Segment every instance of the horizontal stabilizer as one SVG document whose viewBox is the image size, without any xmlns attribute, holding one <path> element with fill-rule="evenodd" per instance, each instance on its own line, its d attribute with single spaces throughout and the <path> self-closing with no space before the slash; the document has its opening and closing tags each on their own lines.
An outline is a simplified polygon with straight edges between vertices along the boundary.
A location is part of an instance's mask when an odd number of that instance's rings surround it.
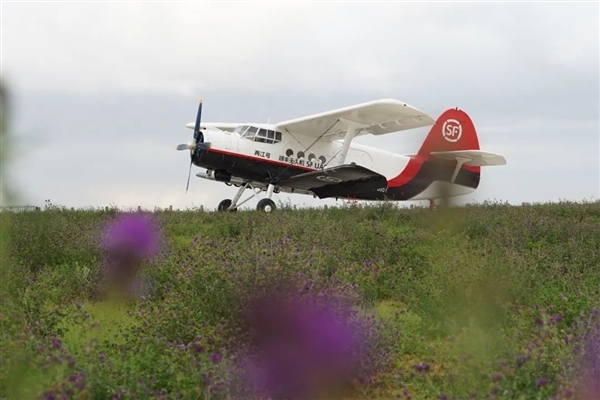
<svg viewBox="0 0 600 400">
<path fill-rule="evenodd" d="M 363 167 L 352 164 L 345 164 L 314 171 L 300 174 L 277 182 L 277 185 L 287 186 L 305 190 L 310 190 L 316 193 L 318 189 L 330 186 L 346 186 L 351 187 L 357 184 L 359 185 L 376 184 L 380 186 L 387 182 L 385 177 L 378 173 Z"/>
<path fill-rule="evenodd" d="M 464 161 L 464 165 L 475 166 L 493 166 L 506 165 L 506 160 L 503 156 L 489 152 L 478 150 L 457 150 L 455 151 L 449 151 L 431 152 L 430 154 L 435 157 L 441 159 L 452 161 L 460 160 Z"/>
</svg>

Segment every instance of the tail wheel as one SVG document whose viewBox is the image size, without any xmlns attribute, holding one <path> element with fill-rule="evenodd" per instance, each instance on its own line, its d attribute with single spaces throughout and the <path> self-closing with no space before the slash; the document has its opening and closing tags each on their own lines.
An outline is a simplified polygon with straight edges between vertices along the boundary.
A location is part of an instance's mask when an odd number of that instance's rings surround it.
<svg viewBox="0 0 600 400">
<path fill-rule="evenodd" d="M 257 210 L 260 211 L 267 212 L 271 212 L 275 210 L 276 209 L 276 205 L 275 204 L 272 200 L 268 198 L 264 198 L 259 201 L 257 205 Z"/>
<path fill-rule="evenodd" d="M 434 211 L 436 210 L 438 206 L 436 205 L 434 200 L 430 200 L 429 205 L 429 209 L 430 211 Z"/>
</svg>

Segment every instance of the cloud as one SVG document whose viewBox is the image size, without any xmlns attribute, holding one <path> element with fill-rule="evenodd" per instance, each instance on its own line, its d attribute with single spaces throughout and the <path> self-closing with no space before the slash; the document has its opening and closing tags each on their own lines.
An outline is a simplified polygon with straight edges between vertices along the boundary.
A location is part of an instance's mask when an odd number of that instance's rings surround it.
<svg viewBox="0 0 600 400">
<path fill-rule="evenodd" d="M 349 84 L 356 90 L 371 92 L 426 91 L 434 95 L 443 95 L 443 90 L 475 90 L 493 96 L 506 95 L 518 87 L 520 93 L 528 93 L 559 79 L 574 75 L 597 76 L 598 49 L 591 51 L 597 42 L 598 4 L 513 4 L 323 3 L 245 3 L 208 2 L 196 3 L 82 3 L 30 3 L 5 5 L 3 51 L 5 67 L 16 76 L 18 71 L 23 86 L 80 93 L 121 91 L 151 93 L 162 92 L 189 95 L 206 90 L 277 92 L 284 90 L 321 96 L 344 91 Z"/>
<path fill-rule="evenodd" d="M 192 177 L 190 195 L 183 197 L 189 159 L 173 147 L 190 139 L 191 131 L 184 125 L 194 120 L 198 98 L 205 98 L 203 120 L 274 122 L 379 98 L 399 98 L 436 117 L 446 108 L 457 106 L 467 111 L 474 120 L 483 148 L 506 155 L 509 166 L 485 169 L 481 188 L 471 198 L 497 197 L 516 202 L 600 195 L 599 160 L 599 5 L 595 3 L 376 3 L 248 2 L 80 3 L 6 3 L 2 9 L 2 69 L 16 97 L 13 129 L 19 139 L 20 157 L 11 169 L 11 175 L 36 202 L 49 197 L 71 206 L 120 202 L 126 205 L 191 206 L 200 203 L 213 209 L 221 199 L 233 197 L 234 189 Z M 364 136 L 356 142 L 407 154 L 418 148 L 428 129 L 381 137 Z M 295 203 L 333 204 L 299 196 L 290 196 Z"/>
</svg>

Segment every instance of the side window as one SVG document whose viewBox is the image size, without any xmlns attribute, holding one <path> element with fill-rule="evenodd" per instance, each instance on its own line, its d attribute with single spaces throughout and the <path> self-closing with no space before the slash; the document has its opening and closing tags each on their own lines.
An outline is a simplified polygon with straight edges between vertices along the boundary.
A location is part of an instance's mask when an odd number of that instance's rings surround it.
<svg viewBox="0 0 600 400">
<path fill-rule="evenodd" d="M 247 133 L 248 127 L 249 126 L 242 126 L 242 128 L 240 130 L 240 135 L 243 137 L 247 137 L 248 135 L 248 131 Z"/>
<path fill-rule="evenodd" d="M 279 142 L 282 140 L 282 133 L 277 131 L 275 133 L 275 139 L 278 143 Z"/>
<path fill-rule="evenodd" d="M 250 126 L 247 130 L 244 136 L 244 138 L 246 138 L 252 141 L 258 129 L 256 127 Z"/>
<path fill-rule="evenodd" d="M 267 131 L 264 129 L 259 129 L 255 139 L 255 141 L 264 143 L 268 142 L 266 138 L 267 138 Z"/>
</svg>

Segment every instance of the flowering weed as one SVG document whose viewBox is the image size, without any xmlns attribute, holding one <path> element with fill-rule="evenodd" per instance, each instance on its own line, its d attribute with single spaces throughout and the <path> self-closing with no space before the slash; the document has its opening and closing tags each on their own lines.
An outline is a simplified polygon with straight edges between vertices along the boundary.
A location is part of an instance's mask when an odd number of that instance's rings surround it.
<svg viewBox="0 0 600 400">
<path fill-rule="evenodd" d="M 388 205 L 324 210 L 280 210 L 267 216 L 252 211 L 224 214 L 193 212 L 118 213 L 114 210 L 66 210 L 59 207 L 33 213 L 0 214 L 0 223 L 11 228 L 6 258 L 16 272 L 8 276 L 12 302 L 1 310 L 2 364 L 0 371 L 0 398 L 243 398 L 363 398 L 442 399 L 499 398 L 563 399 L 597 395 L 597 309 L 600 305 L 600 202 L 513 206 L 489 203 L 433 214 L 425 209 L 397 209 Z M 108 301 L 101 295 L 104 281 L 123 286 L 132 294 L 125 302 Z"/>
</svg>

